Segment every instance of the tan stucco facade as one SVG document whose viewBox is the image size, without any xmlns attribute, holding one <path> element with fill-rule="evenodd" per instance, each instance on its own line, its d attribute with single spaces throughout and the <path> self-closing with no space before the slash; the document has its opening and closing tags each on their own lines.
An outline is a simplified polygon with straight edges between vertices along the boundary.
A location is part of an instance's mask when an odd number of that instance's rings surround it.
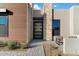
<svg viewBox="0 0 79 59">
<path fill-rule="evenodd" d="M 79 6 L 72 6 L 70 9 L 70 35 L 77 35 L 78 37 L 79 33 L 79 25 L 78 27 L 79 23 Z"/>
<path fill-rule="evenodd" d="M 70 10 L 68 9 L 57 9 L 55 10 L 54 11 L 54 19 L 59 19 L 60 21 L 60 35 L 64 37 L 68 37 L 70 34 L 70 25 L 69 27 L 70 23 L 70 20 L 69 22 L 70 18 Z"/>
<path fill-rule="evenodd" d="M 70 19 L 69 18 L 70 24 L 69 23 L 70 28 L 70 38 L 65 38 L 63 42 L 64 42 L 63 45 L 63 53 L 67 55 L 79 55 L 79 46 L 78 48 L 79 42 L 79 6 L 73 6 L 69 9 L 70 13 L 70 17 L 69 15 Z M 65 23 L 65 22 L 64 21 L 64 23 Z"/>
<path fill-rule="evenodd" d="M 24 4 L 25 3 L 21 4 L 23 3 L 16 4 L 18 3 L 12 4 L 6 4 L 8 3 L 4 4 L 2 3 L 1 5 L 0 3 L 0 8 L 5 8 L 13 12 L 13 15 L 8 15 L 9 17 L 8 16 L 9 20 L 8 18 L 9 22 L 9 26 L 8 24 L 9 28 L 9 33 L 8 37 L 0 37 L 0 40 L 4 40 L 2 41 L 9 40 L 15 40 L 21 42 L 25 42 L 29 43 L 32 39 L 33 41 L 33 17 L 43 17 L 43 40 L 52 40 L 52 20 L 55 19 L 59 19 L 60 21 L 60 36 L 66 37 L 70 35 L 71 31 L 70 33 L 70 25 L 71 25 L 70 21 L 71 17 L 70 19 L 71 12 L 69 11 L 73 9 L 72 8 L 70 9 L 62 9 L 56 10 L 54 9 L 53 11 L 52 6 L 53 5 L 49 3 L 45 3 L 43 9 L 39 10 L 34 10 L 32 9 L 34 5 L 32 4 L 28 4 L 30 3 Z"/>
<path fill-rule="evenodd" d="M 30 32 L 29 29 L 33 27 L 31 27 L 33 25 L 29 24 L 33 21 L 32 20 L 31 16 L 32 17 L 31 15 L 31 11 L 32 11 L 30 6 L 27 2 L 27 4 L 23 3 L 14 3 L 12 4 L 8 3 L 10 4 L 4 3 L 1 4 L 0 2 L 0 8 L 4 8 L 12 12 L 13 14 L 12 15 L 8 15 L 8 22 L 9 20 L 8 29 L 8 36 L 6 37 L 0 37 L 0 40 L 5 41 L 10 40 L 14 40 L 20 42 L 29 42 L 30 39 L 32 39 L 32 34 L 31 36 L 32 32 Z M 27 26 L 29 25 L 30 27 Z M 28 34 L 28 30 L 29 32 Z M 30 37 L 29 38 L 29 36 L 30 36 Z"/>
<path fill-rule="evenodd" d="M 42 10 L 33 10 L 33 17 L 43 17 L 44 13 L 43 14 Z"/>
<path fill-rule="evenodd" d="M 33 16 L 32 12 L 33 14 L 32 10 L 32 6 L 30 4 L 28 5 L 27 6 L 26 11 L 27 9 L 26 15 L 27 13 L 26 20 L 27 18 L 26 25 L 26 40 L 28 44 L 32 39 L 33 41 L 33 18 L 32 18 Z"/>
</svg>

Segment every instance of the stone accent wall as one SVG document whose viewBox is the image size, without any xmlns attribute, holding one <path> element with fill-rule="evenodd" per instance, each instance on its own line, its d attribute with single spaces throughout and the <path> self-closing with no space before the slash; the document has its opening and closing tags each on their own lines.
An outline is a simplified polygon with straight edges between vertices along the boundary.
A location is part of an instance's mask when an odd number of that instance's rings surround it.
<svg viewBox="0 0 79 59">
<path fill-rule="evenodd" d="M 48 3 L 45 3 L 44 6 L 44 40 L 52 40 L 52 4 Z"/>
</svg>

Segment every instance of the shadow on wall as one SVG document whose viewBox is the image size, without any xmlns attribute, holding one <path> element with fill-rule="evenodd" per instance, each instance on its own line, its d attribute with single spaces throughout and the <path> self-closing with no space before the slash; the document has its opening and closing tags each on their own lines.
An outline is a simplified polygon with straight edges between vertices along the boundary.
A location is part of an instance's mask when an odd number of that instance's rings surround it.
<svg viewBox="0 0 79 59">
<path fill-rule="evenodd" d="M 54 19 L 54 9 L 52 9 L 52 19 Z"/>
</svg>

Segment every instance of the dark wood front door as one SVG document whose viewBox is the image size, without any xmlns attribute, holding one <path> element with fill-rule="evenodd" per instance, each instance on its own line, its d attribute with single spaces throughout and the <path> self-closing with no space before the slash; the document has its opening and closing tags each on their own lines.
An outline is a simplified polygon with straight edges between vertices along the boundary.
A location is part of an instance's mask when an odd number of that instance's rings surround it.
<svg viewBox="0 0 79 59">
<path fill-rule="evenodd" d="M 33 39 L 43 39 L 43 18 L 33 18 Z"/>
</svg>

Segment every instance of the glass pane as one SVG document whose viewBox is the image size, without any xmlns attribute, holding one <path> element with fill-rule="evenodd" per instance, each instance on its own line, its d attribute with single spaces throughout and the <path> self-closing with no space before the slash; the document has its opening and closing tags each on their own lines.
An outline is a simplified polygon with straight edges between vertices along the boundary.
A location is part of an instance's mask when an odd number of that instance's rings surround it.
<svg viewBox="0 0 79 59">
<path fill-rule="evenodd" d="M 52 22 L 53 29 L 58 28 L 60 28 L 60 21 L 56 20 L 53 20 L 53 24 Z"/>
<path fill-rule="evenodd" d="M 59 36 L 60 34 L 60 20 L 56 20 L 56 19 L 52 21 L 52 24 L 53 36 Z"/>
<path fill-rule="evenodd" d="M 0 36 L 7 36 L 7 31 L 8 33 L 7 28 L 8 30 L 7 25 L 7 16 L 0 16 Z"/>
<path fill-rule="evenodd" d="M 7 25 L 7 16 L 0 16 L 0 24 Z"/>
</svg>

